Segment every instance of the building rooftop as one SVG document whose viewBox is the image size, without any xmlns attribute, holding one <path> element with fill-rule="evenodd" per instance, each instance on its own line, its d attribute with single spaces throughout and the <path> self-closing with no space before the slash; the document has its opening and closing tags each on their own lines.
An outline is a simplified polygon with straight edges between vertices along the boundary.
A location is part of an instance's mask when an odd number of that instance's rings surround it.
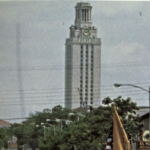
<svg viewBox="0 0 150 150">
<path fill-rule="evenodd" d="M 149 113 L 149 107 L 146 107 L 142 106 L 144 107 L 140 106 L 138 111 L 135 112 L 138 114 L 140 115 L 138 116 L 142 116 L 148 113 Z"/>
<path fill-rule="evenodd" d="M 7 122 L 3 120 L 0 120 L 0 127 L 10 127 L 11 123 Z"/>
</svg>

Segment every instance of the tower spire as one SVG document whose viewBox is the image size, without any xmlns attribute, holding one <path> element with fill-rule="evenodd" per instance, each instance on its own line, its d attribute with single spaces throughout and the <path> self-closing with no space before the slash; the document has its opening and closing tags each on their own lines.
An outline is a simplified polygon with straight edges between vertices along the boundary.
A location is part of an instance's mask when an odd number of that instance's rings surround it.
<svg viewBox="0 0 150 150">
<path fill-rule="evenodd" d="M 75 19 L 75 26 L 78 30 L 79 29 L 86 25 L 88 26 L 92 26 L 92 22 L 91 15 L 92 6 L 90 6 L 90 3 L 77 3 L 76 7 L 75 8 L 76 13 L 74 14 L 76 14 Z"/>
</svg>

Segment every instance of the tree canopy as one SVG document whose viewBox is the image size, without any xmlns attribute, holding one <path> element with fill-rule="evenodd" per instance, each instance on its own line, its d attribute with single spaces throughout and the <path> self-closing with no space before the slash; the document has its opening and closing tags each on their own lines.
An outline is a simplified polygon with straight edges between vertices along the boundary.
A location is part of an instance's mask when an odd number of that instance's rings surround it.
<svg viewBox="0 0 150 150">
<path fill-rule="evenodd" d="M 113 116 L 113 109 L 111 105 L 115 104 L 117 110 L 126 131 L 127 135 L 135 139 L 140 132 L 141 131 L 140 118 L 136 113 L 138 109 L 136 103 L 132 102 L 130 98 L 124 99 L 119 96 L 118 98 L 112 99 L 108 97 L 103 100 L 103 105 L 93 109 L 92 112 L 88 113 L 82 110 L 85 116 L 81 116 L 79 122 L 77 118 L 79 114 L 78 110 L 72 111 L 67 108 L 63 108 L 59 105 L 54 107 L 52 110 L 48 109 L 45 109 L 41 112 L 31 113 L 26 121 L 21 124 L 12 124 L 10 128 L 6 131 L 2 131 L 5 129 L 1 129 L 0 136 L 0 142 L 1 148 L 6 142 L 1 138 L 4 137 L 7 139 L 9 134 L 9 136 L 15 135 L 18 139 L 19 147 L 24 144 L 28 144 L 34 149 L 38 147 L 42 150 L 73 150 L 75 146 L 79 150 L 102 150 L 104 147 L 108 137 L 111 126 L 112 128 Z M 65 120 L 69 120 L 73 123 L 66 124 Z M 47 123 L 52 125 L 45 124 L 45 128 L 40 124 L 42 123 Z M 61 119 L 63 123 L 58 121 L 53 121 L 57 119 Z M 71 116 L 68 115 L 70 112 L 76 114 Z M 46 119 L 50 119 L 50 121 L 46 122 Z M 60 127 L 62 123 L 62 126 L 62 132 Z M 35 127 L 39 124 L 39 128 Z"/>
</svg>

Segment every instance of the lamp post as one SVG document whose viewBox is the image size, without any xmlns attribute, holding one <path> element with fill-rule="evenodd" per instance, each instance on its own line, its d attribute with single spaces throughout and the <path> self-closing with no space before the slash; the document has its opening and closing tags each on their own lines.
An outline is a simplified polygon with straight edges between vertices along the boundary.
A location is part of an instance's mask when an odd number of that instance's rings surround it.
<svg viewBox="0 0 150 150">
<path fill-rule="evenodd" d="M 62 130 L 62 123 L 60 119 L 53 120 L 51 119 L 46 119 L 47 123 L 48 122 L 52 121 L 60 123 L 61 127 L 61 132 Z"/>
<path fill-rule="evenodd" d="M 125 86 L 129 86 L 133 87 L 138 88 L 145 91 L 149 93 L 149 143 L 150 141 L 150 86 L 148 91 L 147 89 L 146 89 L 142 87 L 131 84 L 114 84 L 115 87 Z M 149 145 L 149 150 L 150 148 L 150 143 Z"/>
<path fill-rule="evenodd" d="M 61 132 L 62 130 L 62 121 L 66 121 L 65 122 L 67 125 L 69 122 L 69 125 L 72 121 L 64 119 L 56 119 L 56 122 L 60 122 L 61 124 Z"/>
<path fill-rule="evenodd" d="M 79 116 L 85 117 L 86 116 L 79 113 L 75 114 L 76 113 L 69 113 L 69 116 L 76 115 L 77 115 L 78 119 L 77 119 L 79 122 Z"/>
<path fill-rule="evenodd" d="M 43 125 L 44 129 L 44 140 L 46 137 L 46 127 L 44 126 Z M 41 126 L 40 125 L 36 125 L 37 128 Z"/>
<path fill-rule="evenodd" d="M 55 125 L 54 125 L 47 123 L 41 123 L 41 125 L 48 125 L 54 127 L 54 137 L 55 135 Z"/>
</svg>

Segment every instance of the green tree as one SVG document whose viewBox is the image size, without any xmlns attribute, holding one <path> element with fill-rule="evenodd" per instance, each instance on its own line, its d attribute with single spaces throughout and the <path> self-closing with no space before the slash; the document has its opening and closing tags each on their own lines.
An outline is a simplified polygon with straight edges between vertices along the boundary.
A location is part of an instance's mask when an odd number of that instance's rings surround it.
<svg viewBox="0 0 150 150">
<path fill-rule="evenodd" d="M 107 140 L 113 120 L 113 109 L 111 105 L 115 104 L 117 110 L 126 131 L 129 137 L 132 133 L 132 138 L 136 138 L 136 136 L 141 132 L 140 117 L 135 113 L 138 109 L 136 103 L 132 102 L 130 98 L 124 99 L 120 97 L 113 99 L 108 97 L 103 100 L 104 106 L 100 106 L 89 113 L 85 113 L 85 117 L 77 121 L 76 115 L 74 116 L 69 116 L 68 114 L 73 111 L 67 108 L 63 108 L 59 105 L 54 107 L 52 111 L 49 109 L 45 109 L 41 112 L 36 112 L 31 114 L 28 120 L 21 125 L 19 124 L 13 124 L 10 129 L 12 134 L 18 137 L 20 145 L 27 143 L 33 148 L 39 147 L 42 150 L 73 150 L 75 144 L 78 150 L 100 150 L 104 149 L 105 144 Z M 63 128 L 62 132 L 60 128 L 60 123 L 52 121 L 48 123 L 55 125 L 56 129 L 55 136 L 54 135 L 54 128 L 47 126 L 47 133 L 44 139 L 44 131 L 43 127 L 38 128 L 34 127 L 38 124 L 39 126 L 41 122 L 46 122 L 46 119 L 50 119 L 54 120 L 55 119 L 62 119 L 71 120 L 74 122 L 69 125 L 65 125 L 65 121 L 62 122 Z M 72 112 L 74 113 L 78 113 L 78 110 Z"/>
<path fill-rule="evenodd" d="M 89 150 L 102 150 L 107 140 L 109 132 L 109 130 L 112 124 L 112 115 L 110 115 L 112 111 L 113 110 L 109 107 L 104 107 L 100 106 L 99 108 L 95 109 L 90 113 L 87 113 L 86 116 L 83 121 L 78 122 L 69 126 L 69 130 L 65 133 L 65 137 L 66 139 L 65 143 L 61 144 L 60 145 L 61 150 L 70 150 L 72 149 L 74 145 L 76 145 L 78 150 L 84 150 L 82 149 Z"/>
<path fill-rule="evenodd" d="M 104 149 L 105 144 L 107 140 L 113 120 L 113 109 L 111 105 L 115 104 L 117 110 L 125 129 L 128 136 L 132 135 L 132 138 L 136 138 L 136 134 L 137 135 L 142 132 L 141 131 L 142 126 L 140 124 L 140 118 L 136 113 L 136 111 L 140 108 L 138 108 L 136 103 L 132 102 L 130 98 L 124 99 L 123 99 L 119 96 L 118 98 L 112 99 L 108 97 L 103 100 L 103 102 L 104 106 L 101 106 L 95 109 L 90 113 L 87 113 L 86 116 L 83 121 L 78 122 L 74 124 L 70 125 L 69 129 L 65 134 L 65 142 L 59 145 L 60 149 L 63 150 L 69 150 L 73 149 L 73 145 L 77 144 L 76 145 L 78 150 L 84 150 L 82 149 L 89 150 L 99 150 Z"/>
<path fill-rule="evenodd" d="M 48 123 L 55 125 L 56 127 L 55 136 L 53 135 L 54 131 L 53 127 L 50 127 L 45 124 L 45 126 L 49 127 L 49 130 L 52 132 L 46 136 L 48 136 L 45 140 L 44 137 L 44 129 L 41 127 L 37 129 L 37 128 L 35 129 L 34 134 L 31 135 L 35 137 L 34 138 L 38 139 L 38 146 L 39 146 L 41 150 L 43 149 L 44 150 L 48 149 L 48 150 L 52 149 L 59 150 L 58 144 L 59 145 L 63 140 L 63 134 L 67 129 L 67 125 L 65 125 L 65 121 L 62 122 L 63 130 L 63 132 L 61 132 L 60 127 L 60 123 L 52 121 Z M 33 125 L 39 125 L 42 123 L 40 122 L 46 123 L 46 119 L 48 119 L 55 120 L 56 118 L 59 119 L 64 119 L 68 120 L 69 119 L 69 115 L 68 115 L 71 111 L 70 109 L 66 108 L 62 108 L 62 106 L 58 105 L 52 109 L 52 111 L 49 109 L 44 109 L 43 112 L 38 112 L 32 113 L 27 121 L 27 122 L 31 122 L 35 124 Z"/>
<path fill-rule="evenodd" d="M 131 98 L 124 99 L 120 96 L 112 100 L 108 97 L 103 100 L 103 104 L 106 105 L 114 104 L 116 108 L 121 120 L 126 132 L 129 138 L 132 134 L 132 138 L 135 139 L 136 139 L 136 136 L 141 134 L 142 129 L 142 125 L 140 123 L 140 116 L 138 115 L 136 115 L 136 111 L 140 109 L 137 106 L 137 104 L 131 101 Z"/>
<path fill-rule="evenodd" d="M 9 136 L 8 128 L 2 127 L 4 128 L 0 128 L 0 149 L 3 148 L 7 148 L 7 144 Z"/>
<path fill-rule="evenodd" d="M 11 134 L 12 137 L 13 135 L 17 137 L 18 141 L 18 148 L 21 148 L 19 147 L 25 144 L 28 144 L 35 148 L 38 147 L 37 140 L 37 133 L 36 129 L 35 124 L 33 124 L 27 121 L 27 122 L 22 123 L 24 124 L 18 124 L 16 123 L 12 124 L 10 128 L 9 129 L 9 130 Z"/>
</svg>

